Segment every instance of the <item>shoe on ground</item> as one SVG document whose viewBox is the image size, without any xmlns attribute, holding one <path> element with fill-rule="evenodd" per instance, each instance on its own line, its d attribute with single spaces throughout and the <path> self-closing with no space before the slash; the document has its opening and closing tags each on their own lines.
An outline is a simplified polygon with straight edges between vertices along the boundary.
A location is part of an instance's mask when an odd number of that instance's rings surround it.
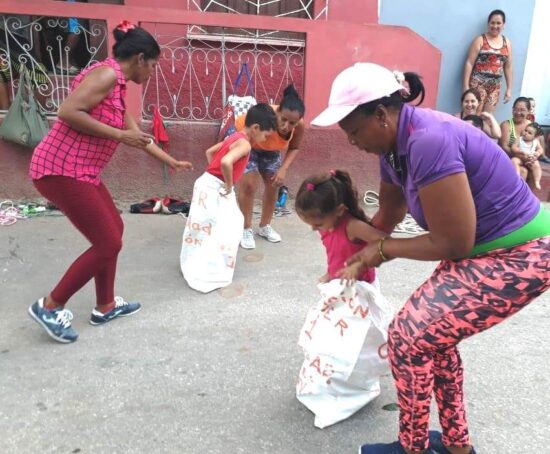
<svg viewBox="0 0 550 454">
<path fill-rule="evenodd" d="M 115 307 L 110 311 L 104 314 L 98 311 L 94 308 L 91 315 L 90 324 L 93 325 L 100 325 L 108 322 L 116 318 L 121 317 L 128 316 L 133 314 L 139 311 L 141 307 L 140 303 L 134 302 L 129 302 L 125 301 L 122 297 L 115 296 Z"/>
<path fill-rule="evenodd" d="M 243 229 L 243 233 L 242 238 L 240 242 L 240 246 L 245 249 L 255 249 L 255 242 L 253 230 L 251 228 Z"/>
<path fill-rule="evenodd" d="M 550 164 L 550 157 L 548 157 L 544 155 L 543 155 L 539 157 L 539 161 L 544 162 L 542 163 Z"/>
<path fill-rule="evenodd" d="M 50 311 L 44 308 L 45 298 L 41 298 L 31 305 L 28 310 L 30 316 L 40 325 L 44 328 L 48 335 L 57 341 L 63 343 L 71 343 L 77 340 L 78 335 L 71 325 L 70 321 L 72 320 L 73 316 L 72 312 L 66 309 L 61 308 Z"/>
<path fill-rule="evenodd" d="M 261 227 L 259 227 L 258 231 L 258 235 L 273 243 L 276 243 L 281 241 L 281 237 L 268 223 L 268 225 Z"/>
<path fill-rule="evenodd" d="M 430 449 L 434 452 L 438 454 L 451 454 L 449 450 L 445 447 L 442 441 L 442 436 L 441 432 L 437 431 L 429 431 L 429 443 Z M 472 447 L 470 454 L 476 454 L 476 450 Z"/>
<path fill-rule="evenodd" d="M 398 441 L 392 443 L 386 444 L 366 444 L 359 447 L 358 454 L 406 454 L 406 452 Z M 433 450 L 430 446 L 425 452 L 425 454 L 439 454 Z"/>
</svg>

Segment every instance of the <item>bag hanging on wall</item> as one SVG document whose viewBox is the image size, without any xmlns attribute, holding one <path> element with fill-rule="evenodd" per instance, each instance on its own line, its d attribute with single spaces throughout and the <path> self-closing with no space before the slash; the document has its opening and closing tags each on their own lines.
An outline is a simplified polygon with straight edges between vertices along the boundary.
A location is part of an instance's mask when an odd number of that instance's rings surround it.
<svg viewBox="0 0 550 454">
<path fill-rule="evenodd" d="M 257 104 L 254 94 L 254 87 L 247 63 L 243 63 L 233 85 L 233 94 L 228 97 L 224 110 L 221 124 L 218 135 L 218 141 L 221 141 L 236 131 L 235 126 L 235 119 L 241 115 L 245 115 L 250 107 Z M 242 80 L 248 81 L 244 92 L 245 96 L 237 96 L 236 93 Z M 252 95 L 245 95 L 249 92 Z"/>
<path fill-rule="evenodd" d="M 0 127 L 0 136 L 5 140 L 19 144 L 34 149 L 43 138 L 49 132 L 49 125 L 46 117 L 35 99 L 26 69 L 21 71 L 19 86 L 15 97 Z"/>
</svg>

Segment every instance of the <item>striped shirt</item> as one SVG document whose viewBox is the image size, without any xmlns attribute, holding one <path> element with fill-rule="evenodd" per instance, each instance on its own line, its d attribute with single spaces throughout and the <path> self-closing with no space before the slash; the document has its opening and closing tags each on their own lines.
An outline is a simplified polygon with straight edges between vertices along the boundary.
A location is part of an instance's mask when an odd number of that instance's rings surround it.
<svg viewBox="0 0 550 454">
<path fill-rule="evenodd" d="M 66 176 L 81 181 L 99 185 L 101 172 L 113 155 L 119 142 L 116 140 L 94 136 L 78 131 L 62 120 L 58 119 L 48 134 L 35 149 L 31 161 L 29 173 L 30 177 L 35 180 L 49 175 Z M 117 77 L 115 86 L 103 100 L 88 112 L 91 117 L 105 124 L 118 129 L 124 129 L 126 81 L 119 64 L 114 58 L 109 58 L 84 69 L 75 79 L 70 90 L 75 90 L 90 71 L 101 66 L 110 66 L 115 70 Z"/>
</svg>

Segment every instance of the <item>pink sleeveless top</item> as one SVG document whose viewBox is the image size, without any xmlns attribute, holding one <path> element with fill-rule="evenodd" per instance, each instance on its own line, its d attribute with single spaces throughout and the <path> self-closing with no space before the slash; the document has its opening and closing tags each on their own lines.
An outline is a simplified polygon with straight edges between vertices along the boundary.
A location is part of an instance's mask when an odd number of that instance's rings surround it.
<svg viewBox="0 0 550 454">
<path fill-rule="evenodd" d="M 332 231 L 324 230 L 320 230 L 321 239 L 326 249 L 328 265 L 328 273 L 331 279 L 337 278 L 336 273 L 340 270 L 345 267 L 345 261 L 365 247 L 367 243 L 363 241 L 353 242 L 348 239 L 346 231 L 352 215 L 346 214 Z M 371 283 L 375 280 L 375 268 L 367 268 L 363 274 L 357 279 Z"/>
<path fill-rule="evenodd" d="M 29 174 L 32 179 L 39 179 L 45 176 L 54 175 L 71 177 L 81 181 L 99 185 L 101 172 L 113 155 L 118 145 L 118 141 L 86 134 L 78 131 L 62 120 L 58 119 L 48 134 L 38 145 L 35 149 L 31 161 Z M 116 84 L 109 94 L 97 105 L 88 112 L 93 118 L 103 123 L 118 129 L 124 129 L 124 125 L 126 81 L 118 63 L 115 59 L 109 58 L 85 69 L 74 79 L 71 90 L 75 89 L 90 71 L 100 66 L 110 66 L 115 70 L 117 77 Z"/>
</svg>

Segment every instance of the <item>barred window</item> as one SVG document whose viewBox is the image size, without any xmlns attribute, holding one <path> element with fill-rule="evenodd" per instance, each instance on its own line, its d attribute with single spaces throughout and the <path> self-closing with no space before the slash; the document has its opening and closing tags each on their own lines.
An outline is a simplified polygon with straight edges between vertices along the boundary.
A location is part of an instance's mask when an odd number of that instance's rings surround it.
<svg viewBox="0 0 550 454">
<path fill-rule="evenodd" d="M 248 1 L 238 0 L 201 0 L 200 7 L 201 11 L 216 12 L 222 12 L 244 14 L 284 17 L 313 18 L 313 12 L 314 0 L 252 0 Z"/>
<path fill-rule="evenodd" d="M 189 5 L 204 12 L 256 15 L 264 15 L 276 17 L 287 17 L 309 19 L 314 19 L 314 0 L 188 0 Z M 264 31 L 249 29 L 233 29 L 228 35 L 228 30 L 221 27 L 192 27 L 189 35 L 199 35 L 222 36 L 226 39 L 231 40 L 251 39 L 257 42 L 264 42 L 272 44 L 279 42 L 296 42 L 303 43 L 305 38 L 303 34 L 283 31 Z"/>
</svg>

